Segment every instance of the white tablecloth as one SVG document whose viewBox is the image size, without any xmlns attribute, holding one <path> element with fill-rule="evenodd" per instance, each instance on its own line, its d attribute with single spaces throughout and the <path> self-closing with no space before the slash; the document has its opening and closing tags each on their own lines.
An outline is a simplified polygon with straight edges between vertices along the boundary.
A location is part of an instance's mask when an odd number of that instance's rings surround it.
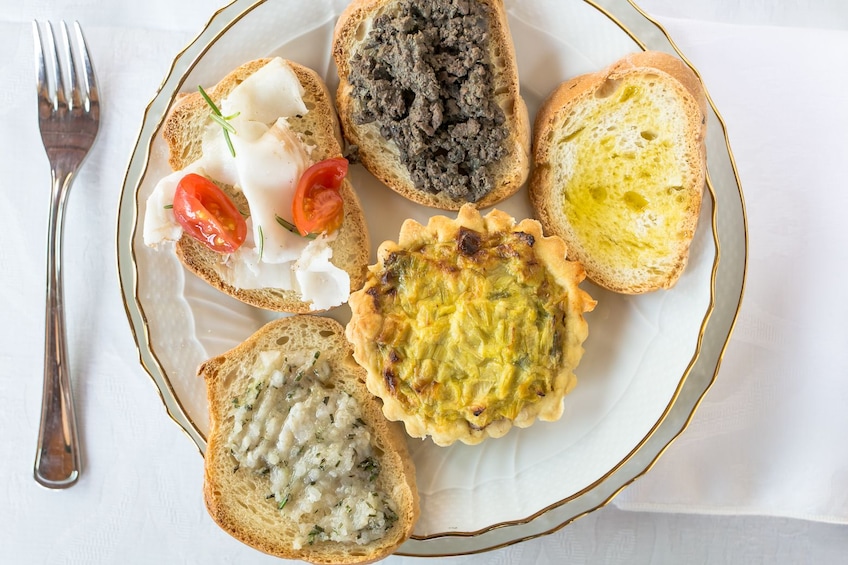
<svg viewBox="0 0 848 565">
<path fill-rule="evenodd" d="M 174 58 L 220 6 L 216 0 L 121 2 L 39 0 L 26 3 L 0 0 L 0 120 L 0 222 L 3 234 L 0 267 L 0 563 L 275 563 L 227 536 L 206 516 L 201 497 L 202 461 L 192 443 L 166 415 L 154 386 L 140 365 L 122 305 L 115 265 L 115 214 L 125 167 L 146 107 Z M 841 430 L 848 429 L 848 331 L 848 301 L 841 289 L 848 261 L 842 223 L 848 205 L 843 172 L 848 155 L 848 7 L 841 0 L 762 2 L 642 0 L 641 7 L 657 17 L 702 76 L 725 123 L 746 199 L 750 237 L 748 283 L 739 320 L 717 381 L 687 429 L 651 471 L 606 506 L 550 536 L 480 555 L 447 559 L 453 563 L 593 563 L 836 563 L 848 556 L 848 456 Z M 44 258 L 49 174 L 36 126 L 30 20 L 81 20 L 95 61 L 105 103 L 100 139 L 75 184 L 68 208 L 65 249 L 69 348 L 84 451 L 84 474 L 78 485 L 66 491 L 47 491 L 30 478 L 40 406 L 43 345 Z M 424 560 L 392 556 L 386 563 L 405 564 Z"/>
</svg>

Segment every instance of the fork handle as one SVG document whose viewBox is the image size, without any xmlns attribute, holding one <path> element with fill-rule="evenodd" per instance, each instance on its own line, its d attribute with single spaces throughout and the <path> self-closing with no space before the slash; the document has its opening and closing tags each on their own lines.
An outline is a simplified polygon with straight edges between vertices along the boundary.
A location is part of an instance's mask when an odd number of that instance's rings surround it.
<svg viewBox="0 0 848 565">
<path fill-rule="evenodd" d="M 62 245 L 66 199 L 74 172 L 52 170 L 51 206 L 48 227 L 47 264 L 47 285 L 45 331 L 44 377 L 41 416 L 33 478 L 47 488 L 58 489 L 70 487 L 77 482 L 81 468 L 81 461 L 75 414 L 70 383 L 65 324 L 62 267 Z"/>
</svg>

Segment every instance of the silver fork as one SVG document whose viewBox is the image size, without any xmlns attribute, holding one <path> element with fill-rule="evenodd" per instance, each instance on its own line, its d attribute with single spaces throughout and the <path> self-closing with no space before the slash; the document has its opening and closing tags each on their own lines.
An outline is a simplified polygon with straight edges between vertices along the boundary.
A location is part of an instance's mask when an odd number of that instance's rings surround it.
<svg viewBox="0 0 848 565">
<path fill-rule="evenodd" d="M 65 325 L 62 262 L 64 217 L 67 198 L 74 176 L 93 144 L 99 127 L 99 97 L 88 49 L 78 22 L 74 22 L 76 44 L 74 48 L 65 21 L 61 24 L 64 66 L 59 56 L 52 24 L 47 22 L 43 41 L 38 22 L 33 21 L 37 81 L 38 121 L 44 147 L 50 164 L 52 185 L 47 244 L 47 277 L 43 400 L 34 473 L 35 480 L 47 488 L 68 488 L 77 482 L 81 469 L 80 449 L 70 384 Z M 76 58 L 82 65 L 82 75 L 77 74 Z"/>
</svg>

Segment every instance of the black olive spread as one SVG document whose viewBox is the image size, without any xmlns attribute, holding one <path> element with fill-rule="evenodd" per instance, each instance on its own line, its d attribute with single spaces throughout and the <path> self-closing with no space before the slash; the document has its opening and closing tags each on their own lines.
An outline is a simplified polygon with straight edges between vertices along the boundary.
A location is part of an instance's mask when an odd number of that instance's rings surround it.
<svg viewBox="0 0 848 565">
<path fill-rule="evenodd" d="M 486 46 L 489 39 L 489 7 L 472 0 L 440 0 L 418 3 L 408 0 L 400 0 L 395 12 L 377 17 L 362 47 L 352 58 L 350 78 L 354 97 L 358 102 L 354 120 L 358 125 L 375 122 L 382 136 L 395 143 L 417 189 L 431 193 L 442 193 L 453 199 L 477 202 L 494 188 L 490 165 L 505 157 L 508 132 L 504 113 L 495 101 L 493 69 Z"/>
</svg>

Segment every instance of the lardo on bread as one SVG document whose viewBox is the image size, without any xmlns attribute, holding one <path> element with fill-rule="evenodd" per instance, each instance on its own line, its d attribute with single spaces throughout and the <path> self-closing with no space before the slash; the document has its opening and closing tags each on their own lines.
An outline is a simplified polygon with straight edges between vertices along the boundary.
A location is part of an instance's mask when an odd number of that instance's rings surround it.
<svg viewBox="0 0 848 565">
<path fill-rule="evenodd" d="M 279 58 L 253 60 L 234 69 L 217 84 L 204 91 L 181 95 L 170 110 L 162 130 L 169 152 L 169 163 L 175 172 L 160 180 L 146 204 L 144 231 L 145 243 L 155 246 L 166 240 L 176 241 L 176 255 L 189 270 L 218 289 L 246 303 L 269 310 L 297 313 L 325 310 L 346 302 L 349 292 L 362 284 L 369 251 L 367 226 L 359 199 L 347 178 L 341 179 L 337 192 L 343 205 L 343 218 L 339 229 L 303 237 L 293 229 L 293 201 L 298 181 L 314 164 L 327 163 L 341 156 L 341 134 L 329 91 L 315 71 Z M 203 241 L 187 235 L 175 219 L 175 192 L 188 173 L 195 173 L 217 185 L 243 216 L 248 227 L 245 242 L 232 253 L 214 251 Z"/>
<path fill-rule="evenodd" d="M 408 538 L 420 512 L 414 472 L 403 431 L 383 417 L 378 400 L 369 394 L 364 385 L 364 370 L 355 363 L 342 326 L 330 318 L 299 314 L 270 322 L 239 346 L 202 364 L 197 373 L 205 380 L 210 414 L 210 428 L 204 466 L 204 498 L 209 514 L 218 525 L 235 538 L 263 552 L 283 558 L 334 564 L 370 563 L 388 556 Z"/>
<path fill-rule="evenodd" d="M 530 182 L 530 198 L 537 215 L 547 231 L 565 239 L 570 257 L 582 263 L 590 280 L 612 291 L 633 294 L 673 287 L 685 267 L 698 220 L 705 179 L 706 98 L 700 80 L 683 61 L 666 53 L 647 51 L 626 56 L 605 69 L 565 81 L 545 100 L 535 120 L 533 151 L 534 170 Z"/>
<path fill-rule="evenodd" d="M 340 78 L 336 101 L 344 135 L 349 143 L 357 147 L 360 162 L 383 183 L 410 200 L 433 208 L 456 210 L 469 201 L 479 208 L 493 205 L 515 193 L 524 183 L 529 172 L 530 127 L 527 109 L 520 94 L 516 58 L 503 4 L 500 0 L 436 0 L 422 4 L 409 0 L 353 0 L 340 16 L 334 31 L 333 54 Z"/>
</svg>

